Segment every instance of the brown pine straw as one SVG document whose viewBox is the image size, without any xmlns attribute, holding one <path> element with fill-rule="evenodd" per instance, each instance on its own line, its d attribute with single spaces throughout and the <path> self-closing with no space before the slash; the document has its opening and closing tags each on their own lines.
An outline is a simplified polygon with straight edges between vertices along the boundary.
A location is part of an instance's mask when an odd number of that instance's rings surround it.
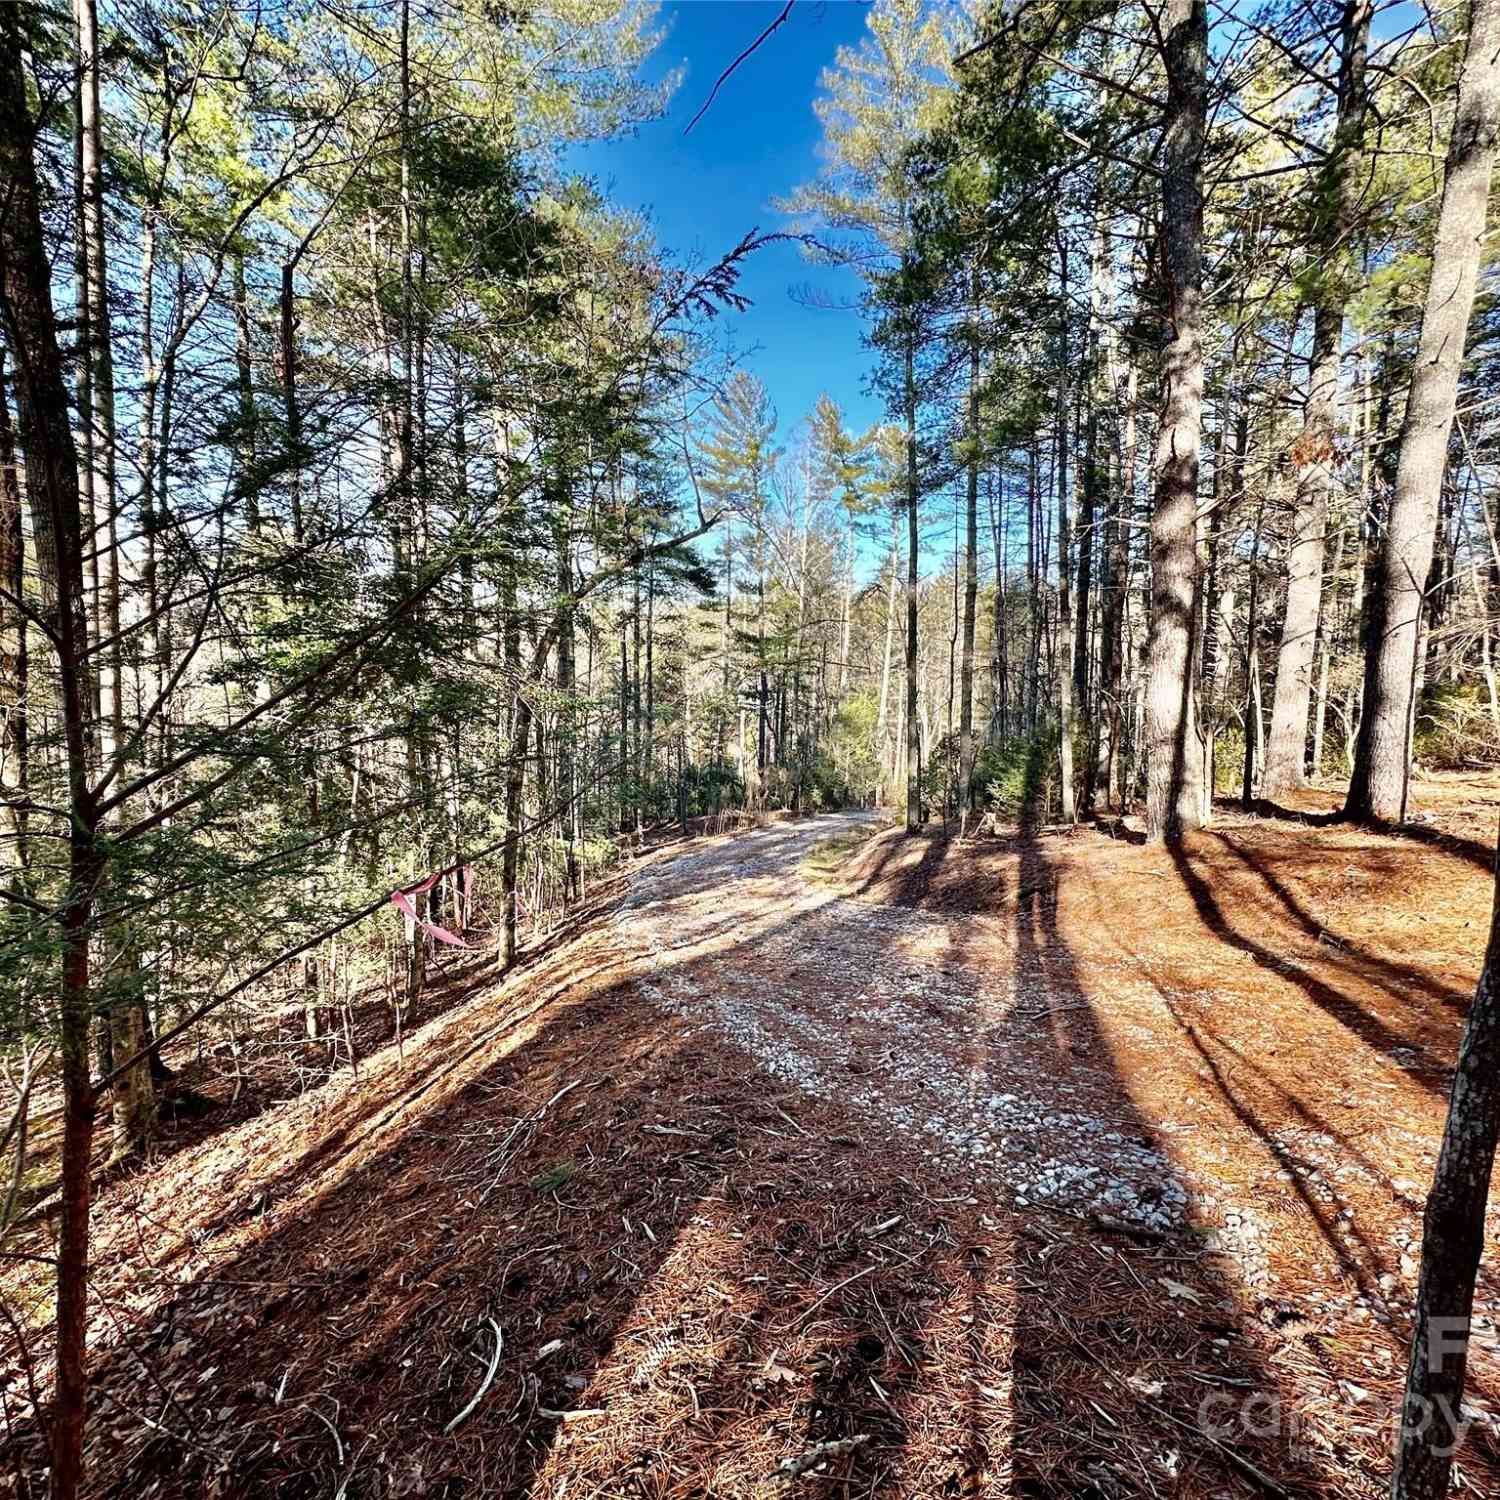
<svg viewBox="0 0 1500 1500">
<path fill-rule="evenodd" d="M 1293 976 L 1245 955 L 1250 943 L 1360 999 L 1394 1035 L 1400 1015 L 1383 979 L 1398 960 L 1462 989 L 1461 925 L 1484 894 L 1448 863 L 1427 878 L 1368 835 L 1254 825 L 1190 855 L 1226 915 L 1212 956 L 1188 889 L 1158 854 L 1082 833 L 1041 883 L 1074 954 L 1078 993 L 1052 995 L 1055 1026 L 1094 1024 L 1093 1062 L 1107 1052 L 1139 1119 L 1182 1117 L 1185 1074 L 1203 1105 L 1168 1143 L 1201 1178 L 1211 1163 L 1221 1198 L 1262 1208 L 1271 1220 L 1265 1280 L 1251 1284 L 1209 1236 L 1215 1213 L 1177 1233 L 1146 1236 L 1000 1198 L 912 1147 L 869 1149 L 867 1120 L 778 1083 L 696 1017 L 667 1015 L 633 983 L 646 961 L 605 918 L 610 892 L 506 983 L 472 971 L 404 1039 L 296 1094 L 286 1047 L 263 1047 L 231 1120 L 186 1123 L 149 1169 L 108 1181 L 99 1200 L 88 1493 L 101 1496 L 754 1496 L 1360 1496 L 1381 1493 L 1404 1340 L 1400 1290 L 1384 1297 L 1389 1325 L 1358 1300 L 1391 1273 L 1390 1226 L 1412 1221 L 1420 1195 L 1313 1167 L 1311 1154 L 1358 1165 L 1362 1129 L 1323 1149 L 1312 1140 L 1342 1098 L 1370 1096 L 1389 1121 L 1428 1119 L 1435 1095 L 1419 1071 L 1331 1058 Z M 46 1493 L 35 1401 L 48 1384 L 46 1266 L 16 1259 L 3 1266 L 8 1313 L 0 1484 L 29 1499 Z M 916 894 L 878 840 L 842 877 L 866 899 L 911 900 L 973 915 L 995 944 L 1021 888 L 1017 850 L 985 839 L 928 864 Z M 1386 880 L 1386 917 L 1399 887 L 1427 948 L 1399 955 L 1374 944 L 1369 885 Z M 1470 1493 L 1494 1492 L 1500 1472 L 1490 1437 L 1477 1429 L 1459 1460 Z M 1202 962 L 1257 990 L 1255 1005 L 1191 1002 Z M 1117 1011 L 1076 1011 L 1124 973 L 1149 973 L 1167 996 L 1128 996 Z M 1343 946 L 1320 943 L 1240 856 L 1261 861 Z M 1439 1060 L 1455 1023 L 1437 1006 L 1403 1034 Z M 1425 1142 L 1413 1126 L 1410 1160 L 1382 1160 L 1380 1184 L 1420 1178 Z M 1098 920 L 1112 880 L 1134 878 L 1135 905 Z M 1495 1364 L 1479 1350 L 1476 1399 L 1493 1402 Z M 1198 1415 L 1206 1397 L 1230 1424 L 1205 1433 Z M 46 1257 L 45 1229 L 14 1250 Z M 1280 1132 L 1277 1157 L 1246 1121 Z M 983 946 L 965 963 L 1001 962 Z"/>
</svg>

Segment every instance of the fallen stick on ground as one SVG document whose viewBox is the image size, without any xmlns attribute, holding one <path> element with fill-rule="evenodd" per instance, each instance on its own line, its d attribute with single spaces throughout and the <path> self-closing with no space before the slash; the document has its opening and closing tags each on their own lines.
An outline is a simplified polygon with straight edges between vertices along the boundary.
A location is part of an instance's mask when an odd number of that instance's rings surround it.
<svg viewBox="0 0 1500 1500">
<path fill-rule="evenodd" d="M 871 1440 L 868 1434 L 858 1434 L 848 1438 L 820 1442 L 799 1456 L 783 1459 L 771 1476 L 774 1481 L 789 1482 L 828 1460 L 850 1454 Z"/>
<path fill-rule="evenodd" d="M 463 1408 L 443 1429 L 443 1435 L 449 1435 L 476 1409 L 493 1382 L 498 1366 L 503 1345 L 503 1337 L 499 1324 L 492 1318 L 486 1319 L 494 1333 L 494 1350 L 487 1370 L 481 1385 L 472 1398 Z"/>
<path fill-rule="evenodd" d="M 877 1261 L 841 1281 L 817 1299 L 809 1308 L 790 1323 L 782 1325 L 773 1331 L 784 1332 L 801 1326 L 815 1312 L 837 1293 L 865 1276 L 877 1271 L 890 1268 L 890 1262 Z M 907 1265 L 920 1258 L 924 1251 L 919 1251 L 911 1255 L 897 1256 L 897 1262 Z"/>
</svg>

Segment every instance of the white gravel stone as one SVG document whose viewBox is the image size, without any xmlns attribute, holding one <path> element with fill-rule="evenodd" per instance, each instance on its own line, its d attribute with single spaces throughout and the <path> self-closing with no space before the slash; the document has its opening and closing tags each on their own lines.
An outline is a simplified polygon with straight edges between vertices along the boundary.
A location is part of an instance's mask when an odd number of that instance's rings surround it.
<svg viewBox="0 0 1500 1500">
<path fill-rule="evenodd" d="M 884 1130 L 921 1131 L 934 1153 L 1024 1206 L 1033 1200 L 1167 1230 L 1183 1224 L 1188 1188 L 1165 1156 L 1083 1110 L 1058 1111 L 1056 1097 L 976 1090 L 985 1070 L 1004 1066 L 1000 1028 L 1013 1008 L 1034 1012 L 1050 995 L 1020 973 L 1002 976 L 999 990 L 976 993 L 963 969 L 916 962 L 910 949 L 951 949 L 959 936 L 943 914 L 830 896 L 803 879 L 799 866 L 815 843 L 862 821 L 858 814 L 774 825 L 646 867 L 636 875 L 617 919 L 656 959 L 641 988 L 657 1003 L 691 1021 L 706 1021 L 775 1077 L 815 1097 L 832 1098 Z M 768 971 L 789 976 L 784 994 L 763 978 Z M 905 1101 L 914 1095 L 924 1101 L 919 1127 Z M 756 958 L 754 970 L 736 968 L 736 956 Z M 865 988 L 848 992 L 851 968 Z"/>
</svg>

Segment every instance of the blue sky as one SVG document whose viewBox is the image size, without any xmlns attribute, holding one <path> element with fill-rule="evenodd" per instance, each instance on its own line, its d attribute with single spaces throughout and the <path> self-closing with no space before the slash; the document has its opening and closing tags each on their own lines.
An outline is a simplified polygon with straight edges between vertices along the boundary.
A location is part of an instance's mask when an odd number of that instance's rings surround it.
<svg viewBox="0 0 1500 1500">
<path fill-rule="evenodd" d="M 869 7 L 858 0 L 797 0 L 787 20 L 724 84 L 712 106 L 687 137 L 682 132 L 724 68 L 782 9 L 783 0 L 667 0 L 660 12 L 669 34 L 646 71 L 655 79 L 680 66 L 686 74 L 665 118 L 645 125 L 634 136 L 581 149 L 574 164 L 597 179 L 615 202 L 648 212 L 664 248 L 712 261 L 757 225 L 763 232 L 788 227 L 771 202 L 817 174 L 821 131 L 813 110 L 821 70 L 833 62 L 838 46 L 859 42 Z M 834 303 L 851 303 L 859 292 L 852 273 L 809 263 L 796 245 L 775 245 L 758 252 L 746 268 L 740 287 L 754 302 L 748 312 L 723 319 L 728 336 L 745 356 L 742 363 L 765 381 L 777 406 L 785 439 L 825 388 L 843 405 L 853 424 L 862 428 L 882 414 L 863 389 L 869 357 L 861 342 L 862 324 L 857 312 L 811 309 L 795 301 L 791 292 L 811 282 Z"/>
</svg>

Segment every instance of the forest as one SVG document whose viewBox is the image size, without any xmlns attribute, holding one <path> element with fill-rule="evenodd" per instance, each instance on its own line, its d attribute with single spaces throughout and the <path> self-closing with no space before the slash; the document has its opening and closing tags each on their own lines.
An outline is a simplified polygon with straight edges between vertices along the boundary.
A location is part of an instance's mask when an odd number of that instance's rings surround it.
<svg viewBox="0 0 1500 1500">
<path fill-rule="evenodd" d="M 1377 0 L 19 0 L 0 9 L 0 1485 L 19 1497 L 604 1495 L 1438 1496 L 1500 1487 L 1500 1232 L 1486 1219 L 1500 1120 L 1500 925 L 1492 919 L 1500 765 L 1500 520 L 1496 268 L 1487 215 L 1500 139 L 1500 0 L 1439 7 Z M 626 171 L 668 136 L 712 156 L 731 135 L 793 141 L 729 238 L 671 244 Z M 804 266 L 791 344 L 745 344 L 771 258 Z M 827 328 L 858 325 L 857 366 L 817 358 Z"/>
</svg>

